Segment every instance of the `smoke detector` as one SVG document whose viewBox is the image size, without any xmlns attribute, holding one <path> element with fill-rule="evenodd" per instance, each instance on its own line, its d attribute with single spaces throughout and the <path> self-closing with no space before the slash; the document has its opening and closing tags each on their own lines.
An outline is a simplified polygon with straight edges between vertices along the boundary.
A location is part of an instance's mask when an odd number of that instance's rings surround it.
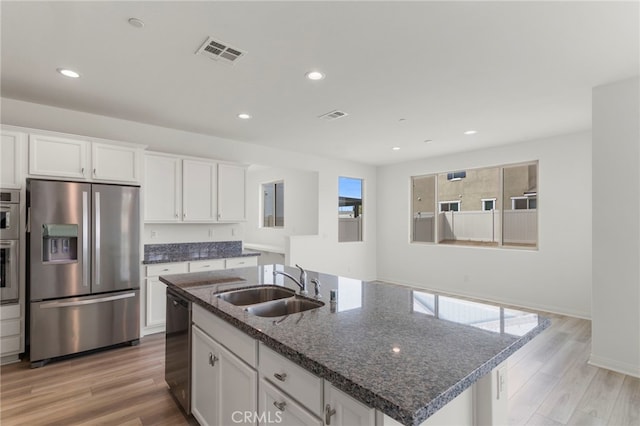
<svg viewBox="0 0 640 426">
<path fill-rule="evenodd" d="M 232 47 L 227 43 L 216 39 L 210 36 L 207 39 L 196 52 L 196 53 L 210 58 L 214 60 L 229 64 L 233 64 L 246 53 L 236 48 Z"/>
<path fill-rule="evenodd" d="M 320 115 L 318 118 L 330 121 L 335 120 L 346 116 L 349 115 L 345 112 L 337 110 L 333 110 L 333 111 Z"/>
</svg>

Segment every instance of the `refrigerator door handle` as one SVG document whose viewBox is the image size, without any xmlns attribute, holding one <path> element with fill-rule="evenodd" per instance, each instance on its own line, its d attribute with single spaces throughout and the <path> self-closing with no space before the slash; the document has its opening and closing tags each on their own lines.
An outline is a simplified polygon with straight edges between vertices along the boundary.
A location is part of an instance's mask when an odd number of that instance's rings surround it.
<svg viewBox="0 0 640 426">
<path fill-rule="evenodd" d="M 83 257 L 82 270 L 82 284 L 85 288 L 89 286 L 89 221 L 88 198 L 88 192 L 84 191 L 82 193 L 82 222 L 83 220 L 82 229 L 82 253 Z"/>
<path fill-rule="evenodd" d="M 134 292 L 123 294 L 118 295 L 99 298 L 86 300 L 70 301 L 71 302 L 57 301 L 48 303 L 44 303 L 40 305 L 40 309 L 46 309 L 78 306 L 94 304 L 124 299 L 130 298 L 135 296 Z"/>
<path fill-rule="evenodd" d="M 96 191 L 95 194 L 95 209 L 94 207 L 95 223 L 94 225 L 95 229 L 95 242 L 94 240 L 95 248 L 94 263 L 95 267 L 94 272 L 94 283 L 96 286 L 100 285 L 100 279 L 101 273 L 100 269 L 101 229 L 101 217 L 100 196 L 100 192 Z"/>
</svg>

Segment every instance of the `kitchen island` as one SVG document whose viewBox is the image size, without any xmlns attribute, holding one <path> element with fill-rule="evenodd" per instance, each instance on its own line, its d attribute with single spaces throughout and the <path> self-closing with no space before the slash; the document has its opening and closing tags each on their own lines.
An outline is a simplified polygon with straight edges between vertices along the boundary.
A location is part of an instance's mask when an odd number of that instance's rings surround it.
<svg viewBox="0 0 640 426">
<path fill-rule="evenodd" d="M 328 384 L 374 410 L 376 419 L 369 424 L 400 424 L 411 425 L 429 424 L 429 418 L 449 405 L 458 404 L 455 412 L 474 411 L 452 421 L 467 421 L 471 424 L 496 421 L 496 417 L 504 416 L 507 397 L 497 374 L 488 374 L 502 365 L 510 355 L 550 325 L 550 321 L 535 314 L 479 302 L 430 293 L 423 290 L 379 282 L 367 282 L 320 273 L 308 272 L 308 280 L 317 279 L 321 282 L 319 300 L 325 303 L 319 308 L 280 317 L 260 317 L 247 312 L 246 307 L 233 305 L 218 297 L 219 292 L 261 284 L 282 286 L 299 290 L 293 281 L 280 275 L 273 276 L 274 269 L 298 276 L 297 269 L 275 264 L 229 270 L 161 276 L 160 280 L 195 305 L 194 312 L 207 312 L 237 332 L 260 343 L 255 350 L 266 353 L 273 351 L 325 382 L 325 404 Z M 331 424 L 331 406 L 321 404 L 326 424 Z M 337 303 L 330 303 L 330 290 L 336 290 Z M 314 287 L 310 285 L 308 297 L 314 299 Z M 265 410 L 269 407 L 261 406 L 256 411 Z"/>
</svg>

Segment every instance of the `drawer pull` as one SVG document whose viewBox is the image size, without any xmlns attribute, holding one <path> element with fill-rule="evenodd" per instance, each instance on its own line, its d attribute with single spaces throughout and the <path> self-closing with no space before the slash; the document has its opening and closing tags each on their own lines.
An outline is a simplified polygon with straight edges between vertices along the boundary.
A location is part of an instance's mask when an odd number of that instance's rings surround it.
<svg viewBox="0 0 640 426">
<path fill-rule="evenodd" d="M 279 411 L 285 411 L 286 402 L 284 401 L 280 402 L 274 401 L 273 404 Z"/>
<path fill-rule="evenodd" d="M 218 360 L 219 360 L 217 356 L 212 354 L 210 351 L 209 356 L 209 365 L 213 367 Z"/>
<path fill-rule="evenodd" d="M 336 414 L 336 409 L 331 409 L 331 408 L 330 404 L 327 404 L 325 410 L 325 423 L 326 425 L 330 425 L 330 417 Z"/>
<path fill-rule="evenodd" d="M 164 270 L 163 268 L 163 272 L 169 271 L 168 267 L 167 269 L 166 267 Z"/>
<path fill-rule="evenodd" d="M 285 382 L 287 375 L 286 373 L 274 373 L 274 377 L 278 380 L 282 382 Z"/>
</svg>

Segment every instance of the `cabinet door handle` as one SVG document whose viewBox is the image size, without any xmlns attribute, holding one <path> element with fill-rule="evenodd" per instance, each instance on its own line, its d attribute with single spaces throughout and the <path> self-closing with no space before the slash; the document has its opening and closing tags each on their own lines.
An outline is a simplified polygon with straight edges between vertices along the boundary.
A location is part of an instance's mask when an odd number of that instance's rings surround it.
<svg viewBox="0 0 640 426">
<path fill-rule="evenodd" d="M 325 413 L 325 423 L 326 425 L 330 425 L 330 417 L 336 414 L 336 409 L 331 409 L 331 408 L 330 404 L 326 404 Z"/>
<path fill-rule="evenodd" d="M 175 216 L 175 218 L 179 218 L 179 215 L 176 211 Z"/>
<path fill-rule="evenodd" d="M 95 169 L 94 167 L 93 172 L 94 178 L 96 175 L 96 167 Z"/>
<path fill-rule="evenodd" d="M 208 361 L 210 366 L 215 366 L 215 364 L 219 359 L 217 356 L 210 352 Z"/>
<path fill-rule="evenodd" d="M 84 169 L 85 171 L 84 167 L 82 168 L 81 169 L 81 173 L 84 177 Z"/>
<path fill-rule="evenodd" d="M 273 404 L 279 411 L 285 411 L 286 402 L 284 401 L 280 402 L 274 401 Z"/>
<path fill-rule="evenodd" d="M 286 373 L 274 373 L 274 377 L 278 380 L 282 382 L 285 382 L 287 375 Z"/>
</svg>

